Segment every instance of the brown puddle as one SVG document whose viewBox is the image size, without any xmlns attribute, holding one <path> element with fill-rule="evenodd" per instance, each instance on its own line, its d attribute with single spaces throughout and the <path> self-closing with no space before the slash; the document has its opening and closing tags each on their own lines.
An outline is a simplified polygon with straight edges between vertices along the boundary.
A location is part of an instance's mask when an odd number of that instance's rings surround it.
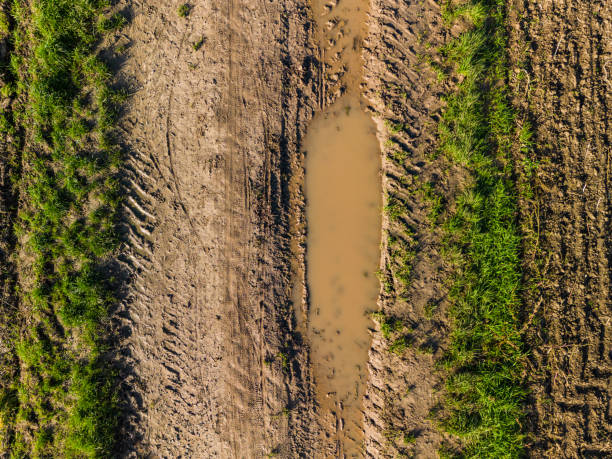
<svg viewBox="0 0 612 459">
<path fill-rule="evenodd" d="M 315 116 L 309 128 L 304 144 L 306 155 L 305 189 L 307 201 L 306 213 L 308 226 L 306 261 L 310 304 L 309 331 L 311 354 L 316 384 L 316 394 L 321 416 L 330 428 L 323 428 L 329 438 L 321 438 L 321 457 L 363 457 L 363 423 L 362 400 L 365 389 L 368 353 L 370 339 L 368 329 L 372 324 L 368 313 L 376 309 L 380 286 L 375 274 L 379 266 L 380 251 L 381 203 L 380 150 L 375 124 L 363 108 L 359 90 L 361 79 L 361 43 L 364 35 L 368 2 L 361 0 L 345 0 L 336 3 L 314 1 L 313 11 L 318 23 L 322 55 L 330 88 L 344 88 L 345 94 L 330 107 Z"/>
<path fill-rule="evenodd" d="M 306 156 L 306 185 L 308 232 L 307 243 L 307 275 L 310 297 L 310 332 L 313 365 L 317 386 L 317 400 L 325 416 L 329 411 L 336 417 L 338 454 L 359 455 L 362 441 L 362 399 L 365 386 L 369 341 L 368 327 L 372 324 L 367 312 L 375 310 L 379 291 L 379 283 L 375 275 L 380 255 L 380 205 L 379 146 L 373 121 L 359 106 L 359 99 L 345 96 L 329 110 L 314 119 L 305 142 Z"/>
</svg>

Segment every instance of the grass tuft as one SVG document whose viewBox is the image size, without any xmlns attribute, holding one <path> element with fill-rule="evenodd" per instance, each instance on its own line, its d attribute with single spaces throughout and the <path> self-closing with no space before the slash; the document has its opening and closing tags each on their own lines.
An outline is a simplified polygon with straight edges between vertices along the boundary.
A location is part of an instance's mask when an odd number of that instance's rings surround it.
<svg viewBox="0 0 612 459">
<path fill-rule="evenodd" d="M 192 43 L 192 48 L 193 46 L 194 51 L 198 51 L 203 45 L 205 41 L 205 39 L 206 38 L 202 37 L 200 39 L 195 42 Z"/>
<path fill-rule="evenodd" d="M 185 3 L 180 5 L 179 6 L 177 10 L 178 15 L 182 18 L 186 18 L 190 13 L 191 11 L 191 7 L 189 4 Z"/>
</svg>

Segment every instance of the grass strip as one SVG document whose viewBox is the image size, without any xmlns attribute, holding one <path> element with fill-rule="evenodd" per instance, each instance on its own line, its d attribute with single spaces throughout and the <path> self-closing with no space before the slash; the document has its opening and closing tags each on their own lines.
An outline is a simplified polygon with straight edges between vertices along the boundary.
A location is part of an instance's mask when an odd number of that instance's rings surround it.
<svg viewBox="0 0 612 459">
<path fill-rule="evenodd" d="M 20 316 L 15 328 L 13 348 L 19 360 L 19 377 L 2 395 L 1 412 L 11 457 L 110 457 L 115 441 L 118 411 L 115 377 L 108 363 L 108 314 L 115 301 L 109 262 L 118 242 L 115 230 L 117 211 L 120 200 L 117 173 L 122 155 L 112 139 L 117 105 L 123 96 L 110 87 L 111 72 L 98 56 L 97 48 L 104 33 L 123 25 L 122 17 L 103 15 L 110 5 L 107 0 L 13 0 L 11 11 L 13 53 L 9 62 L 14 84 L 2 90 L 13 96 L 12 113 L 3 114 L 3 134 L 21 137 L 22 147 L 15 169 L 14 182 L 20 209 L 15 230 L 18 240 L 20 283 Z"/>
<path fill-rule="evenodd" d="M 471 0 L 462 2 L 447 2 L 443 9 L 443 16 L 449 25 L 461 23 L 464 31 L 440 50 L 447 64 L 455 68 L 458 78 L 456 90 L 446 97 L 446 106 L 439 128 L 441 150 L 453 161 L 465 167 L 470 172 L 470 182 L 455 203 L 455 211 L 445 224 L 445 248 L 458 266 L 450 293 L 451 305 L 449 310 L 452 326 L 449 349 L 442 363 L 449 372 L 446 384 L 444 428 L 462 441 L 463 447 L 459 457 L 515 458 L 522 455 L 524 437 L 521 426 L 525 391 L 521 382 L 524 373 L 524 355 L 520 333 L 520 240 L 517 222 L 517 199 L 512 179 L 511 149 L 515 134 L 514 113 L 508 101 L 506 43 L 506 0 Z"/>
</svg>

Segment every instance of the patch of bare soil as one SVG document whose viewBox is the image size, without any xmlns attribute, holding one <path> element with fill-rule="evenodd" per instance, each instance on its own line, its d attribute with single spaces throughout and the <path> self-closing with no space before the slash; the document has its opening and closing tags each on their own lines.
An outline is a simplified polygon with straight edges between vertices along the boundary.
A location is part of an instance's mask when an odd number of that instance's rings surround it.
<svg viewBox="0 0 612 459">
<path fill-rule="evenodd" d="M 292 273 L 289 264 L 292 230 L 288 216 L 300 216 L 303 208 L 299 187 L 291 185 L 302 173 L 302 162 L 298 147 L 317 100 L 317 74 L 312 64 L 311 27 L 306 6 L 302 1 L 262 2 L 239 0 L 220 2 L 191 1 L 188 17 L 178 16 L 178 2 L 123 0 L 119 5 L 130 18 L 129 25 L 115 37 L 113 60 L 120 67 L 119 82 L 132 93 L 120 122 L 129 155 L 125 184 L 125 250 L 122 258 L 132 278 L 116 322 L 123 336 L 121 346 L 124 369 L 123 394 L 130 414 L 125 421 L 121 455 L 133 457 L 261 457 L 269 453 L 283 457 L 313 456 L 312 393 L 307 353 L 296 330 L 291 302 Z"/>
<path fill-rule="evenodd" d="M 610 159 L 610 106 L 612 101 L 612 7 L 610 2 L 569 0 L 549 1 L 515 0 L 511 12 L 511 45 L 514 77 L 512 82 L 521 121 L 533 125 L 533 148 L 517 154 L 517 174 L 521 179 L 521 219 L 527 238 L 525 258 L 529 291 L 526 298 L 526 340 L 531 352 L 529 359 L 529 387 L 532 395 L 529 403 L 528 446 L 530 456 L 536 458 L 612 457 L 612 304 L 610 288 L 612 251 Z"/>
<path fill-rule="evenodd" d="M 448 269 L 440 255 L 441 232 L 435 210 L 436 202 L 448 202 L 458 189 L 462 172 L 450 167 L 445 159 L 435 156 L 437 123 L 441 107 L 441 96 L 445 91 L 428 62 L 435 57 L 434 50 L 446 41 L 445 27 L 442 23 L 439 6 L 435 1 L 372 0 L 369 20 L 370 32 L 364 50 L 366 94 L 379 129 L 379 137 L 383 151 L 383 191 L 386 195 L 387 211 L 383 218 L 383 242 L 382 269 L 383 293 L 380 300 L 385 317 L 392 322 L 397 320 L 403 324 L 386 339 L 378 328 L 373 337 L 370 353 L 368 387 L 364 405 L 365 412 L 366 452 L 369 457 L 395 457 L 405 455 L 426 458 L 438 457 L 437 451 L 444 439 L 431 418 L 431 411 L 436 407 L 442 381 L 433 364 L 443 353 L 449 327 L 445 318 Z M 404 210 L 399 216 L 390 206 L 399 203 Z"/>
</svg>

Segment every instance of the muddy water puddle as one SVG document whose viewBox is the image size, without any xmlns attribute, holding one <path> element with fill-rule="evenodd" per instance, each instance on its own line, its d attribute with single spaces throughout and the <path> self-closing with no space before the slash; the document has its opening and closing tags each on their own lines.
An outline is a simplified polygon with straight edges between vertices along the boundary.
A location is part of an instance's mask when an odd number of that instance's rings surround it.
<svg viewBox="0 0 612 459">
<path fill-rule="evenodd" d="M 306 158 L 306 184 L 308 235 L 307 252 L 308 282 L 310 297 L 310 332 L 314 369 L 317 385 L 317 398 L 323 415 L 327 415 L 336 426 L 337 455 L 360 456 L 362 441 L 362 399 L 365 386 L 369 341 L 368 327 L 372 325 L 368 312 L 375 310 L 379 291 L 379 283 L 375 275 L 379 263 L 380 231 L 380 156 L 375 124 L 361 108 L 358 96 L 346 96 L 314 119 L 305 142 Z"/>
<path fill-rule="evenodd" d="M 360 457 L 363 438 L 362 429 L 362 399 L 365 386 L 369 341 L 368 327 L 372 325 L 368 312 L 375 310 L 379 291 L 379 283 L 375 275 L 379 263 L 380 231 L 380 155 L 375 125 L 361 107 L 359 96 L 344 96 L 327 110 L 314 118 L 305 141 L 306 161 L 306 185 L 308 230 L 307 245 L 307 278 L 310 296 L 310 334 L 318 403 L 322 413 L 335 427 L 335 456 Z"/>
<path fill-rule="evenodd" d="M 363 457 L 363 415 L 362 402 L 366 385 L 368 352 L 370 341 L 368 329 L 372 324 L 368 313 L 376 309 L 380 286 L 375 274 L 379 265 L 380 251 L 381 205 L 380 150 L 374 123 L 364 109 L 360 91 L 362 76 L 361 45 L 367 33 L 366 22 L 369 0 L 312 0 L 312 12 L 316 20 L 321 62 L 322 90 L 320 100 L 323 110 L 314 117 L 304 142 L 306 155 L 305 180 L 307 231 L 306 263 L 309 298 L 308 333 L 311 345 L 311 355 L 321 422 L 322 437 L 317 445 L 317 457 Z M 325 109 L 325 104 L 334 97 L 336 102 Z"/>
</svg>

